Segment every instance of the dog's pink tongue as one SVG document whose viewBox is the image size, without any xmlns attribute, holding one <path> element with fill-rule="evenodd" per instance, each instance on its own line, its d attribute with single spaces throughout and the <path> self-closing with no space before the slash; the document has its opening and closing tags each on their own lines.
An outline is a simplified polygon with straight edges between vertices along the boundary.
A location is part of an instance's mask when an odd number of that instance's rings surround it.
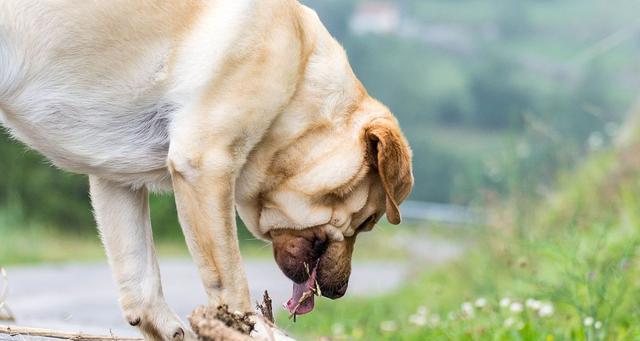
<svg viewBox="0 0 640 341">
<path fill-rule="evenodd" d="M 285 307 L 291 314 L 302 315 L 310 312 L 314 309 L 315 303 L 313 294 L 306 299 L 301 303 L 300 300 L 303 296 L 305 292 L 309 292 L 315 288 L 315 277 L 316 273 L 315 269 L 308 280 L 304 283 L 296 284 L 298 283 L 293 283 L 293 291 L 292 296 L 285 305 Z"/>
</svg>

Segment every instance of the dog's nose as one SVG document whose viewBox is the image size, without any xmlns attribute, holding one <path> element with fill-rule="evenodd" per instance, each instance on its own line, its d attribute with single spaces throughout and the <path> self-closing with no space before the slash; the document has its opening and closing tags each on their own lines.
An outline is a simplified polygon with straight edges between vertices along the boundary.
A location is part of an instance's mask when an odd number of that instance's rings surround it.
<svg viewBox="0 0 640 341">
<path fill-rule="evenodd" d="M 274 231 L 272 234 L 274 254 L 277 263 L 285 275 L 297 283 L 301 283 L 305 281 L 309 278 L 310 273 L 316 265 L 318 260 L 326 250 L 328 245 L 327 238 L 320 234 L 309 231 Z"/>
</svg>

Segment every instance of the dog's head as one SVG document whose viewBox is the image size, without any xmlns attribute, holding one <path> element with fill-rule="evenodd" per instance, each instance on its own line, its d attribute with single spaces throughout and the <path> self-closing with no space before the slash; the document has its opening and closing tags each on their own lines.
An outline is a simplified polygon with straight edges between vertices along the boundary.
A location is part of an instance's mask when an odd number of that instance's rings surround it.
<svg viewBox="0 0 640 341">
<path fill-rule="evenodd" d="M 284 274 L 294 282 L 294 293 L 287 306 L 291 313 L 303 314 L 313 310 L 313 299 L 304 300 L 310 290 L 329 298 L 335 299 L 345 295 L 350 277 L 352 252 L 359 233 L 370 231 L 384 214 L 391 224 L 400 224 L 399 204 L 410 194 L 413 184 L 411 150 L 395 119 L 387 107 L 370 97 L 354 74 L 343 49 L 329 34 L 313 11 L 301 6 L 301 19 L 304 66 L 292 99 L 250 156 L 238 179 L 236 190 L 236 205 L 238 212 L 250 231 L 258 238 L 272 241 L 275 259 Z"/>
<path fill-rule="evenodd" d="M 275 259 L 284 274 L 295 282 L 294 293 L 288 307 L 291 312 L 305 313 L 313 309 L 313 300 L 308 300 L 299 306 L 299 301 L 305 291 L 313 288 L 326 297 L 334 299 L 345 295 L 351 271 L 351 258 L 357 234 L 370 231 L 385 213 L 390 224 L 400 224 L 399 204 L 410 194 L 413 184 L 410 148 L 395 119 L 385 106 L 367 96 L 347 119 L 337 124 L 320 125 L 307 130 L 276 153 L 270 162 L 267 179 L 258 197 L 248 205 L 238 204 L 238 210 L 252 232 L 259 237 L 272 241 Z"/>
</svg>

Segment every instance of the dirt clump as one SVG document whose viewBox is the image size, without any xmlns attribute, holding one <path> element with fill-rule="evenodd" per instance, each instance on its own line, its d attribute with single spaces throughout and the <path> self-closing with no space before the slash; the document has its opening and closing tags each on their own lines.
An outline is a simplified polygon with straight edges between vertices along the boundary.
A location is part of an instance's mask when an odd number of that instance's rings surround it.
<svg viewBox="0 0 640 341">
<path fill-rule="evenodd" d="M 252 320 L 252 313 L 246 313 L 243 314 L 239 313 L 230 312 L 227 305 L 222 305 L 215 308 L 200 306 L 195 309 L 189 318 L 193 330 L 202 341 L 240 341 L 251 340 L 249 336 L 254 329 L 255 324 Z"/>
</svg>

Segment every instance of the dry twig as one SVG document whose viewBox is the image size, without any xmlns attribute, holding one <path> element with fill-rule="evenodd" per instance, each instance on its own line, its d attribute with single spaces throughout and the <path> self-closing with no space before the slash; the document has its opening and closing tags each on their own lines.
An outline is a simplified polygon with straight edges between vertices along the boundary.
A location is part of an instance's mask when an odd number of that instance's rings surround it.
<svg viewBox="0 0 640 341">
<path fill-rule="evenodd" d="M 257 307 L 258 309 L 265 319 L 273 324 L 274 322 L 274 317 L 273 313 L 272 300 L 269 295 L 267 290 L 266 292 L 266 289 L 263 296 L 263 302 L 261 303 L 257 303 Z"/>
<path fill-rule="evenodd" d="M 142 338 L 128 338 L 113 336 L 103 336 L 78 333 L 70 333 L 38 328 L 34 328 L 11 326 L 4 326 L 0 325 L 0 335 L 5 334 L 11 336 L 29 336 L 44 337 L 63 340 L 76 341 L 142 341 Z"/>
</svg>

